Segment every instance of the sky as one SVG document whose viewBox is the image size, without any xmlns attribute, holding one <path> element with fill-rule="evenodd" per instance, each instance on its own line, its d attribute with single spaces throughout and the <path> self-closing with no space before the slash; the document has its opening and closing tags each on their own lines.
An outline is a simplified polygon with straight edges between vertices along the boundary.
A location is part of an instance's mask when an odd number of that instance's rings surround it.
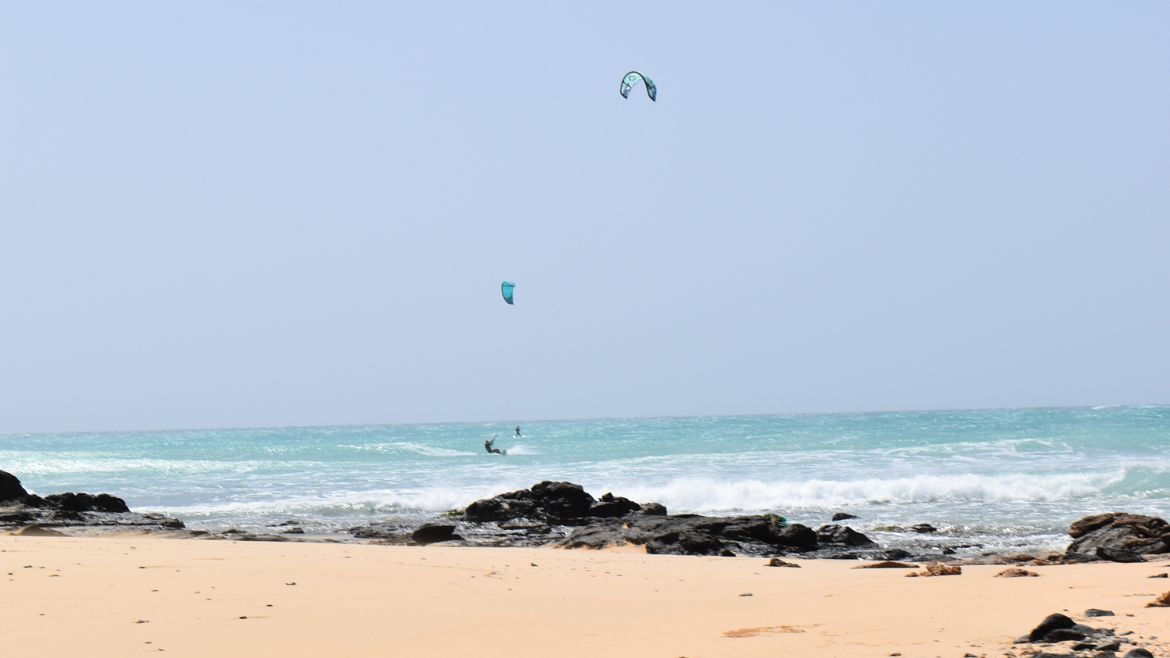
<svg viewBox="0 0 1170 658">
<path fill-rule="evenodd" d="M 6 2 L 0 12 L 0 433 L 955 408 L 1170 403 L 1170 6 L 1161 2 L 588 2 Z M 659 100 L 617 94 L 622 76 L 634 68 L 655 79 Z M 516 282 L 516 306 L 501 302 L 499 283 Z"/>
</svg>

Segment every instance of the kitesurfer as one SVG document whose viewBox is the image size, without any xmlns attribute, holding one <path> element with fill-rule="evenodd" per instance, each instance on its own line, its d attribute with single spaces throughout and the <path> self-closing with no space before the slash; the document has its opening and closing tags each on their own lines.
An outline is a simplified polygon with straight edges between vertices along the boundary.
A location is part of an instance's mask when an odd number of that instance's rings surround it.
<svg viewBox="0 0 1170 658">
<path fill-rule="evenodd" d="M 521 429 L 519 425 L 518 424 L 515 428 L 515 437 L 517 438 L 521 438 Z"/>
<path fill-rule="evenodd" d="M 502 454 L 502 450 L 494 448 L 493 446 L 495 438 L 493 438 L 485 441 L 484 445 L 485 449 L 488 453 L 497 454 Z"/>
</svg>

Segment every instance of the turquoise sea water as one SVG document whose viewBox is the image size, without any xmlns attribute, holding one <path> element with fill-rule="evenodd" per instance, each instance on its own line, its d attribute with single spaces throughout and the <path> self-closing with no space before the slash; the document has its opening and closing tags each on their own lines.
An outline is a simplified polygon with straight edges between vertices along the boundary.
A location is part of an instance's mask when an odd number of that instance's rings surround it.
<svg viewBox="0 0 1170 658">
<path fill-rule="evenodd" d="M 660 501 L 673 513 L 773 512 L 816 526 L 835 511 L 848 511 L 862 518 L 848 523 L 888 544 L 911 537 L 889 528 L 927 522 L 942 528 L 942 535 L 917 541 L 969 542 L 996 549 L 1064 546 L 1067 524 L 1085 514 L 1121 510 L 1170 516 L 1170 405 L 1081 408 L 522 422 L 524 437 L 514 440 L 510 423 L 482 423 L 25 435 L 0 436 L 0 468 L 18 476 L 29 490 L 42 494 L 66 491 L 108 492 L 125 498 L 132 509 L 174 514 L 195 528 L 261 528 L 290 519 L 299 520 L 309 532 L 327 534 L 388 517 L 412 522 L 478 499 L 552 478 L 580 483 L 596 495 L 609 491 L 640 501 Z M 507 456 L 487 455 L 482 442 L 494 434 Z"/>
</svg>

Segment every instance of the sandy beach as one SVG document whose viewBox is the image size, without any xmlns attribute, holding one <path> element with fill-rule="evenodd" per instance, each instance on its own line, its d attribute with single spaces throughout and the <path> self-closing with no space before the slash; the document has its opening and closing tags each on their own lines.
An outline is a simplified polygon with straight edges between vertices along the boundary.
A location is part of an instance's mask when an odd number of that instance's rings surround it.
<svg viewBox="0 0 1170 658">
<path fill-rule="evenodd" d="M 349 544 L 203 541 L 142 535 L 103 537 L 28 537 L 0 536 L 0 612 L 6 651 L 21 656 L 129 656 L 162 653 L 174 656 L 618 656 L 708 657 L 725 656 L 886 656 L 923 657 L 1028 655 L 1033 650 L 1010 644 L 1052 612 L 1064 612 L 1081 622 L 1086 608 L 1109 609 L 1117 615 L 1086 620 L 1092 626 L 1113 628 L 1159 655 L 1170 646 L 1170 608 L 1146 608 L 1147 603 L 1170 587 L 1170 580 L 1148 578 L 1170 569 L 1167 559 L 1143 564 L 1094 564 L 1033 567 L 1039 578 L 996 578 L 1001 566 L 965 566 L 960 576 L 909 579 L 902 569 L 855 569 L 857 561 L 795 560 L 802 568 L 769 568 L 761 558 L 655 556 L 637 552 L 550 549 L 411 547 Z"/>
</svg>

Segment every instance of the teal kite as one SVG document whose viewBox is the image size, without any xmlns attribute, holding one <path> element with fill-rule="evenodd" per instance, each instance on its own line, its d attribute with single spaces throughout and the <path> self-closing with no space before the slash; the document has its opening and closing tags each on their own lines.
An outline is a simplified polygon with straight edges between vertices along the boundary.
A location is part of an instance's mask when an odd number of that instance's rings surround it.
<svg viewBox="0 0 1170 658">
<path fill-rule="evenodd" d="M 501 283 L 501 293 L 504 300 L 507 304 L 512 305 L 514 304 L 513 293 L 515 285 L 513 282 L 505 281 Z"/>
<path fill-rule="evenodd" d="M 628 99 L 630 91 L 640 81 L 644 82 L 648 96 L 652 101 L 656 101 L 656 86 L 650 78 L 637 71 L 631 71 L 624 76 L 620 88 L 620 93 L 623 97 Z"/>
</svg>

